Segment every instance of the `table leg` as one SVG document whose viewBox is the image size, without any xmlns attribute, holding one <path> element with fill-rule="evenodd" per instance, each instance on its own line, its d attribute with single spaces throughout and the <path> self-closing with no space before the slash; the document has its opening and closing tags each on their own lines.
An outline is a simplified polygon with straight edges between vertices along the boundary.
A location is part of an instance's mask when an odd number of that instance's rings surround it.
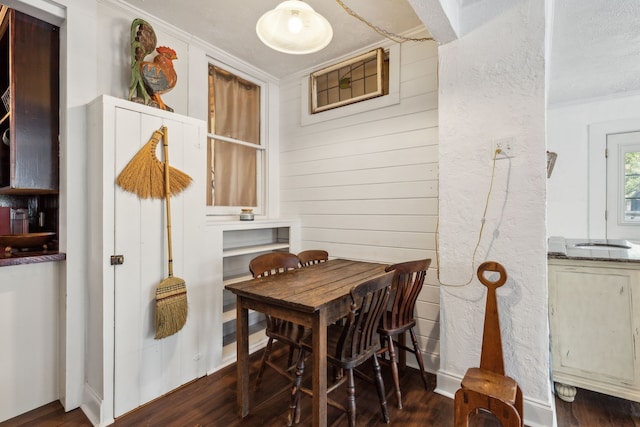
<svg viewBox="0 0 640 427">
<path fill-rule="evenodd" d="M 313 412 L 312 427 L 327 427 L 327 360 L 326 356 L 327 352 L 327 326 L 326 313 L 323 309 L 315 312 L 312 325 L 313 353 Z"/>
<path fill-rule="evenodd" d="M 407 344 L 406 339 L 406 332 L 402 332 L 398 337 L 398 342 L 403 346 L 398 349 L 398 362 L 401 370 L 404 371 L 406 367 L 406 352 L 404 348 Z"/>
<path fill-rule="evenodd" d="M 237 296 L 236 310 L 237 310 L 236 332 L 237 348 L 237 403 L 239 415 L 243 418 L 249 414 L 250 401 L 249 390 L 249 348 L 248 325 L 248 309 L 243 304 L 242 297 Z"/>
</svg>

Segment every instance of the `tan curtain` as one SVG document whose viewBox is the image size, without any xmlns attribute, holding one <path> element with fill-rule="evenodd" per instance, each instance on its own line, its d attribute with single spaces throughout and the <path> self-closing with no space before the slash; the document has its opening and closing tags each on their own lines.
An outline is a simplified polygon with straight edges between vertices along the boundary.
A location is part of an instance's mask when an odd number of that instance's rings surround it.
<svg viewBox="0 0 640 427">
<path fill-rule="evenodd" d="M 215 106 L 210 113 L 210 126 L 216 134 L 259 145 L 260 141 L 260 87 L 216 67 L 212 67 L 213 71 L 213 98 L 214 102 L 209 102 Z M 257 206 L 257 150 L 250 147 L 218 140 L 214 140 L 214 146 L 210 153 L 212 169 L 213 202 L 214 206 L 240 206 L 253 207 Z"/>
</svg>

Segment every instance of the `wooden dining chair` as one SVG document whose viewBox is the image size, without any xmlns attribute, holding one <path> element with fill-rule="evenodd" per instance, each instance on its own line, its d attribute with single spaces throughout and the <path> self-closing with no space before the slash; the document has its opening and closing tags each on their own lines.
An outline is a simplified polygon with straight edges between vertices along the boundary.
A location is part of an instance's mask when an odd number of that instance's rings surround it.
<svg viewBox="0 0 640 427">
<path fill-rule="evenodd" d="M 455 393 L 454 406 L 454 427 L 469 427 L 469 414 L 483 410 L 491 412 L 501 423 L 503 427 L 524 427 L 522 392 L 516 381 L 505 375 L 497 301 L 496 289 L 504 284 L 507 279 L 507 273 L 503 266 L 496 262 L 489 261 L 481 264 L 477 271 L 477 276 L 481 283 L 487 287 L 487 292 L 480 367 L 468 369 L 462 380 L 460 389 Z M 483 276 L 486 271 L 496 272 L 500 275 L 497 280 L 492 282 Z"/>
<path fill-rule="evenodd" d="M 328 252 L 324 250 L 318 250 L 315 249 L 311 250 L 306 250 L 301 252 L 297 255 L 300 261 L 300 266 L 304 267 L 324 262 L 328 260 Z"/>
<path fill-rule="evenodd" d="M 393 271 L 394 275 L 392 287 L 391 306 L 382 317 L 378 332 L 382 338 L 382 347 L 378 354 L 389 353 L 390 362 L 398 408 L 402 410 L 402 401 L 399 383 L 398 356 L 400 357 L 402 369 L 407 364 L 403 353 L 397 354 L 396 349 L 412 352 L 415 356 L 418 364 L 425 389 L 428 389 L 428 381 L 420 348 L 414 329 L 416 322 L 414 315 L 415 304 L 422 288 L 431 259 L 412 261 L 394 264 L 387 267 L 385 271 Z M 412 341 L 413 348 L 407 347 L 405 339 L 408 330 Z"/>
<path fill-rule="evenodd" d="M 388 273 L 364 282 L 350 290 L 351 301 L 350 310 L 343 324 L 332 324 L 327 327 L 327 362 L 346 374 L 339 376 L 333 384 L 327 388 L 327 395 L 335 390 L 346 382 L 347 386 L 348 401 L 346 406 L 328 397 L 327 403 L 347 413 L 350 427 L 354 427 L 356 422 L 356 411 L 354 369 L 372 358 L 374 369 L 374 378 L 370 380 L 375 383 L 385 423 L 390 422 L 382 376 L 376 353 L 380 346 L 377 328 L 381 317 L 387 307 L 392 277 L 392 273 Z M 288 426 L 296 424 L 300 421 L 299 401 L 301 392 L 311 396 L 313 391 L 301 386 L 304 369 L 305 356 L 312 351 L 312 336 L 307 336 L 301 342 L 302 351 L 298 355 L 296 375 L 292 392 Z"/>
<path fill-rule="evenodd" d="M 267 327 L 265 331 L 268 339 L 262 358 L 256 381 L 256 388 L 258 388 L 261 382 L 265 367 L 269 366 L 277 372 L 287 378 L 291 380 L 293 376 L 292 372 L 295 367 L 293 364 L 293 354 L 295 349 L 300 350 L 300 340 L 304 335 L 310 332 L 302 326 L 267 315 L 266 314 Z M 249 268 L 254 278 L 280 274 L 290 270 L 299 268 L 299 258 L 294 254 L 286 252 L 272 252 L 255 257 L 250 261 Z M 289 354 L 287 367 L 284 369 L 270 361 L 270 357 L 274 340 L 279 341 L 289 346 Z"/>
</svg>

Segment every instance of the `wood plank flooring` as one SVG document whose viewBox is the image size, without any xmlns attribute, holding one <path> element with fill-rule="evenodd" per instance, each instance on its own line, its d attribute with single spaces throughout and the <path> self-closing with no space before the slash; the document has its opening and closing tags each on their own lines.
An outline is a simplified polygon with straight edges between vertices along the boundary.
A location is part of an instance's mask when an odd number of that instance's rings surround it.
<svg viewBox="0 0 640 427">
<path fill-rule="evenodd" d="M 236 395 L 235 364 L 211 375 L 197 380 L 116 420 L 115 427 L 142 426 L 218 427 L 286 426 L 287 419 L 289 383 L 269 369 L 265 373 L 263 383 L 252 399 L 253 405 L 251 414 L 243 420 L 236 416 Z M 388 404 L 392 426 L 423 426 L 446 427 L 453 426 L 453 400 L 424 389 L 420 377 L 412 368 L 401 375 L 404 410 L 397 410 L 389 370 L 383 365 Z M 640 404 L 584 390 L 579 390 L 574 403 L 566 403 L 556 398 L 558 427 L 640 427 Z M 1 427 L 34 426 L 88 427 L 92 425 L 80 409 L 65 413 L 59 402 L 54 402 L 0 424 Z M 386 426 L 382 419 L 375 388 L 360 379 L 356 385 L 358 426 Z M 499 427 L 500 423 L 489 414 L 481 414 L 470 424 L 475 427 Z M 330 425 L 343 426 L 347 424 L 346 415 L 329 406 L 328 420 Z M 303 397 L 301 426 L 310 426 L 311 399 Z M 259 353 L 252 356 L 251 373 L 256 375 Z M 281 359 L 285 357 L 284 349 L 280 348 L 274 354 Z M 340 400 L 346 395 L 340 389 L 334 397 Z M 430 375 L 431 389 L 435 384 L 435 376 Z"/>
</svg>

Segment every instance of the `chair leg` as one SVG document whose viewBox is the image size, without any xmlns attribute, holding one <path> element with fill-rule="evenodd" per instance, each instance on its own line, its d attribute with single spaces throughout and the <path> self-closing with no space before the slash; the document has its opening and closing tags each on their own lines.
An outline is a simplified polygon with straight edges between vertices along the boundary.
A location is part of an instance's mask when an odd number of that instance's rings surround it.
<svg viewBox="0 0 640 427">
<path fill-rule="evenodd" d="M 503 427 L 524 427 L 523 419 L 521 415 L 513 404 L 493 398 L 489 398 L 490 413 L 493 413 L 500 422 Z"/>
<path fill-rule="evenodd" d="M 295 424 L 298 424 L 300 420 L 300 391 L 303 373 L 305 367 L 304 363 L 305 353 L 301 348 L 298 353 L 298 359 L 296 364 L 295 379 L 291 392 L 290 407 L 288 422 L 289 427 Z"/>
<path fill-rule="evenodd" d="M 288 355 L 287 368 L 288 369 L 291 367 L 293 362 L 294 348 L 293 346 L 289 346 L 289 351 Z"/>
<path fill-rule="evenodd" d="M 349 427 L 356 427 L 356 414 L 355 391 L 355 387 L 354 374 L 353 369 L 348 369 L 347 372 L 348 377 L 347 382 L 347 410 L 349 423 Z"/>
<path fill-rule="evenodd" d="M 406 368 L 406 349 L 408 348 L 406 344 L 406 333 L 402 332 L 397 336 L 398 346 L 399 351 L 397 352 L 397 356 L 399 367 L 403 373 Z"/>
<path fill-rule="evenodd" d="M 386 335 L 380 333 L 379 336 L 379 340 L 381 344 L 381 349 L 378 353 L 379 359 L 383 359 L 381 360 L 386 361 L 386 349 L 384 345 L 384 342 L 385 344 L 387 338 L 392 339 Z"/>
<path fill-rule="evenodd" d="M 385 392 L 383 379 L 381 373 L 380 365 L 377 357 L 375 353 L 373 355 L 373 361 L 375 376 L 375 381 L 382 412 L 385 423 L 390 424 L 390 419 L 386 399 L 386 394 Z"/>
<path fill-rule="evenodd" d="M 424 362 L 417 337 L 413 329 L 413 328 L 409 329 L 414 348 L 414 353 L 416 357 L 417 362 L 419 366 L 421 374 L 425 389 L 429 390 L 428 380 L 424 366 Z"/>
<path fill-rule="evenodd" d="M 455 393 L 454 406 L 454 427 L 469 427 L 469 417 L 472 413 L 476 414 L 482 409 L 489 411 L 498 419 L 503 427 L 524 427 L 522 412 L 519 412 L 519 402 L 521 397 L 516 396 L 516 401 L 515 405 L 495 398 L 478 391 L 461 388 Z"/>
<path fill-rule="evenodd" d="M 394 347 L 393 340 L 391 336 L 387 336 L 386 338 L 388 341 L 388 347 L 390 358 L 390 363 L 394 385 L 395 392 L 397 401 L 397 405 L 398 409 L 402 409 L 402 401 L 400 388 L 399 383 L 399 379 L 398 364 L 397 355 Z"/>
<path fill-rule="evenodd" d="M 272 348 L 273 340 L 274 339 L 270 338 L 269 339 L 265 348 L 261 362 L 256 381 L 256 390 L 260 385 L 266 364 L 269 359 Z"/>
<path fill-rule="evenodd" d="M 524 416 L 523 405 L 523 397 L 522 392 L 519 386 L 518 386 L 516 391 L 515 408 L 521 418 L 521 427 L 524 427 L 524 419 L 523 414 Z"/>
<path fill-rule="evenodd" d="M 469 427 L 469 408 L 467 404 L 468 402 L 468 396 L 465 395 L 465 390 L 460 389 L 455 393 L 454 400 L 454 427 Z"/>
</svg>

